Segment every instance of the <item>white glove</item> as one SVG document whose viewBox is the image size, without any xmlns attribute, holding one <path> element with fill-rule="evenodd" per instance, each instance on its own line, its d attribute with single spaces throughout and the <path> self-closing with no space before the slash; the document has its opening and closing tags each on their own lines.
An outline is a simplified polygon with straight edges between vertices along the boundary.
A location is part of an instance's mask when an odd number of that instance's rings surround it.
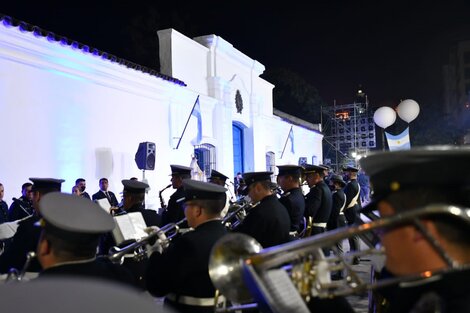
<svg viewBox="0 0 470 313">
<path fill-rule="evenodd" d="M 152 244 L 146 244 L 146 248 L 147 256 L 150 257 L 150 256 L 153 252 L 157 252 L 161 254 L 163 250 L 167 248 L 169 244 L 169 241 L 166 236 L 164 232 L 161 231 L 159 227 L 155 226 L 151 226 L 144 229 L 145 232 L 150 235 L 156 233 L 157 237 L 154 243 Z"/>
</svg>

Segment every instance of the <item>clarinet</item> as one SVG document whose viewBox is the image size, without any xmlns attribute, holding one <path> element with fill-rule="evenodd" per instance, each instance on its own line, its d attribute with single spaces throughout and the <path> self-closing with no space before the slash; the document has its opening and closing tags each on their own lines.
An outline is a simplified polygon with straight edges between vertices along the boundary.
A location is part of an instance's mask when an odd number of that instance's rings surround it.
<svg viewBox="0 0 470 313">
<path fill-rule="evenodd" d="M 163 191 L 164 191 L 173 185 L 171 184 L 170 184 L 164 188 L 163 189 L 159 191 L 159 196 L 162 210 L 166 210 L 166 205 L 162 196 Z"/>
</svg>

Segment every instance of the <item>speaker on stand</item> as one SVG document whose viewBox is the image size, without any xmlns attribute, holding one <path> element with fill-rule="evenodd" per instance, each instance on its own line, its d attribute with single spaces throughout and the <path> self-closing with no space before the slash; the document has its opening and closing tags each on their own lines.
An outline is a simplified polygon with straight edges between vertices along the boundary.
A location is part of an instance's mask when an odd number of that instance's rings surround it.
<svg viewBox="0 0 470 313">
<path fill-rule="evenodd" d="M 137 151 L 135 155 L 135 161 L 139 169 L 143 170 L 143 176 L 142 181 L 144 182 L 146 181 L 145 176 L 145 170 L 154 170 L 155 168 L 155 154 L 156 148 L 155 143 L 151 142 L 143 142 L 141 143 L 140 143 Z"/>
</svg>

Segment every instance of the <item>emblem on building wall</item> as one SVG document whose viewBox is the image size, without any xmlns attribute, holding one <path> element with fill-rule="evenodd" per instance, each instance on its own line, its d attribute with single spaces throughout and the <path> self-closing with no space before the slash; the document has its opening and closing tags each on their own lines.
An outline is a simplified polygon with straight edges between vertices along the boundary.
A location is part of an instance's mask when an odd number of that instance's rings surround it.
<svg viewBox="0 0 470 313">
<path fill-rule="evenodd" d="M 236 112 L 241 114 L 243 109 L 243 102 L 240 91 L 238 89 L 236 92 L 235 98 L 235 102 L 237 110 L 238 111 Z"/>
</svg>

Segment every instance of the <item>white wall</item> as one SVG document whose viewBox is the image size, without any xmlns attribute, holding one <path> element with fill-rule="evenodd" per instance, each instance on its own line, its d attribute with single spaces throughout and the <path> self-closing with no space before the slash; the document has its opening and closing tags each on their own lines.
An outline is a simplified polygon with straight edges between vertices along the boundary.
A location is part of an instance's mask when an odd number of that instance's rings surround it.
<svg viewBox="0 0 470 313">
<path fill-rule="evenodd" d="M 273 85 L 259 77 L 264 70 L 264 66 L 235 49 L 230 43 L 214 35 L 199 37 L 193 40 L 173 30 L 159 31 L 162 72 L 186 82 L 186 87 L 123 66 L 71 47 L 52 42 L 28 32 L 20 32 L 17 28 L 0 25 L 0 121 L 3 134 L 0 144 L 0 181 L 5 185 L 5 199 L 10 204 L 11 198 L 19 196 L 21 185 L 31 177 L 50 177 L 66 179 L 62 190 L 69 193 L 76 178 L 81 177 L 87 179 L 87 191 L 91 194 L 97 191 L 99 178 L 108 176 L 111 191 L 120 192 L 122 188 L 121 180 L 134 176 L 142 179 L 142 173 L 133 161 L 139 142 L 151 141 L 156 143 L 156 170 L 144 172 L 152 189 L 147 197 L 147 204 L 154 209 L 159 206 L 158 191 L 169 184 L 170 164 L 190 165 L 197 128 L 197 120 L 191 117 L 178 149 L 176 148 L 195 100 L 199 95 L 203 123 L 203 142 L 216 146 L 217 170 L 232 177 L 233 169 L 232 123 L 237 122 L 245 127 L 245 171 L 265 170 L 265 154 L 269 151 L 275 152 L 278 164 L 298 163 L 298 157 L 316 155 L 321 159 L 321 134 L 295 125 L 295 153 L 291 152 L 289 143 L 282 159 L 280 158 L 291 124 L 272 115 L 272 93 Z M 239 89 L 245 106 L 241 114 L 235 109 L 235 94 Z M 171 193 L 169 189 L 163 194 L 167 200 Z"/>
</svg>

